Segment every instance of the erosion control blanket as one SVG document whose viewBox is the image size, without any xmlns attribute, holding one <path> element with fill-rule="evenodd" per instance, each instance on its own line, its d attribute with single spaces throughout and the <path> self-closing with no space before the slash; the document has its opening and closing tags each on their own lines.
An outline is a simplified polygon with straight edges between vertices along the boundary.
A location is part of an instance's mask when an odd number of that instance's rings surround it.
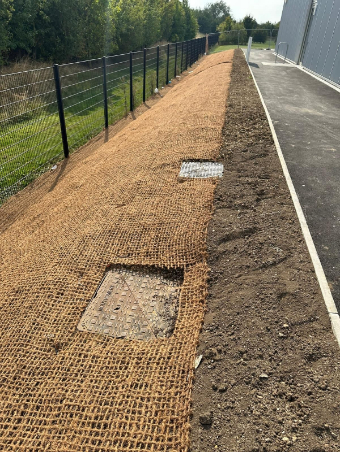
<svg viewBox="0 0 340 452">
<path fill-rule="evenodd" d="M 215 180 L 181 180 L 177 177 L 183 160 L 216 158 L 220 147 L 233 55 L 231 51 L 207 57 L 157 104 L 118 133 L 113 139 L 82 160 L 70 161 L 68 173 L 59 177 L 48 190 L 44 189 L 25 213 L 14 222 L 2 225 L 1 243 L 0 334 L 0 449 L 8 451 L 170 451 L 175 452 L 188 451 L 189 420 L 194 358 L 205 307 L 207 271 L 206 258 L 206 230 L 211 215 Z M 76 330 L 80 319 L 104 275 L 106 267 L 113 264 L 148 266 L 184 269 L 184 280 L 180 296 L 178 316 L 173 336 L 148 341 L 119 339 Z"/>
</svg>

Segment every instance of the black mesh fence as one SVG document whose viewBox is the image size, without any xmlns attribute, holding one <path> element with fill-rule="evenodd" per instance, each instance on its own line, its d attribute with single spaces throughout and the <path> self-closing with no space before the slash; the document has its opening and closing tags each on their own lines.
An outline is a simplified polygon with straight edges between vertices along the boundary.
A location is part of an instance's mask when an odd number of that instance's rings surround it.
<svg viewBox="0 0 340 452">
<path fill-rule="evenodd" d="M 58 110 L 53 72 L 53 68 L 47 68 L 0 76 L 0 200 L 14 193 L 31 181 L 44 167 L 46 162 L 50 162 L 56 157 L 62 154 L 62 143 L 59 123 Z"/>
<path fill-rule="evenodd" d="M 155 48 L 147 49 L 146 54 L 146 78 L 145 82 L 146 98 L 147 98 L 154 94 L 157 87 L 157 47 L 153 47 Z"/>
<path fill-rule="evenodd" d="M 92 137 L 98 134 L 102 129 L 104 125 L 103 106 L 103 68 L 101 59 L 97 59 L 59 66 L 61 89 L 65 119 L 69 150 L 74 150 L 85 143 Z"/>
<path fill-rule="evenodd" d="M 122 118 L 152 95 L 156 93 L 193 64 L 206 51 L 206 37 L 188 41 L 159 46 L 128 54 L 112 56 L 17 73 L 0 76 L 0 203 L 8 197 L 24 187 L 43 171 L 52 166 L 59 160 L 84 144 L 99 133 L 106 127 Z M 209 35 L 209 48 L 218 42 L 218 35 Z"/>
<path fill-rule="evenodd" d="M 130 58 L 129 54 L 126 54 L 109 57 L 106 58 L 107 77 L 108 108 L 108 121 L 110 125 L 128 114 L 130 107 Z"/>
</svg>

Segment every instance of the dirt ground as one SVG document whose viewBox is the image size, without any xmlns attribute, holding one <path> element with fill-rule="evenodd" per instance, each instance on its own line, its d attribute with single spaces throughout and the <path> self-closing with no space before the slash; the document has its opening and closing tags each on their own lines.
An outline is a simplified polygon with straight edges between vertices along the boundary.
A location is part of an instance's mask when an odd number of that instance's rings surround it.
<svg viewBox="0 0 340 452">
<path fill-rule="evenodd" d="M 228 100 L 223 144 L 219 160 L 225 164 L 225 173 L 215 192 L 215 212 L 208 231 L 208 243 L 210 274 L 208 306 L 198 352 L 204 356 L 197 370 L 193 394 L 193 410 L 191 440 L 191 451 L 256 452 L 292 451 L 323 452 L 340 450 L 340 352 L 332 332 L 325 306 L 280 165 L 264 110 L 241 51 L 236 51 Z"/>
</svg>

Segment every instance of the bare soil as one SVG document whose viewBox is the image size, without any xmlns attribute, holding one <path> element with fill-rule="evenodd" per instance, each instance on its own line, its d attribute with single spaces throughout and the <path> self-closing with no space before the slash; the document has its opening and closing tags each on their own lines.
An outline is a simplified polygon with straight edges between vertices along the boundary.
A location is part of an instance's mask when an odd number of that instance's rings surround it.
<svg viewBox="0 0 340 452">
<path fill-rule="evenodd" d="M 235 52 L 220 161 L 226 166 L 224 176 L 215 193 L 215 212 L 208 231 L 208 243 L 210 274 L 208 306 L 198 352 L 204 356 L 197 370 L 193 394 L 193 409 L 191 441 L 191 451 L 256 452 L 292 451 L 323 452 L 340 450 L 340 355 L 313 268 L 273 142 L 272 136 L 260 99 L 241 51 Z"/>
</svg>

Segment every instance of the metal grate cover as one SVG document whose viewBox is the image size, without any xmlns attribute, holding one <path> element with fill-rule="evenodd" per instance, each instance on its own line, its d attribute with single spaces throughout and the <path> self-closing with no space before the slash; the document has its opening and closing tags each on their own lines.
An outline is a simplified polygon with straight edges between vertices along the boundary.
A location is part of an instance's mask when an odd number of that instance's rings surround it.
<svg viewBox="0 0 340 452">
<path fill-rule="evenodd" d="M 177 316 L 180 287 L 183 279 L 179 273 L 160 270 L 153 270 L 142 268 L 131 268 L 121 267 L 108 270 L 97 291 L 78 324 L 78 330 L 102 334 L 117 338 L 149 340 L 159 337 L 169 337 L 173 330 Z"/>
<path fill-rule="evenodd" d="M 224 169 L 223 164 L 214 162 L 183 162 L 180 170 L 179 177 L 190 178 L 207 178 L 222 177 Z"/>
</svg>

